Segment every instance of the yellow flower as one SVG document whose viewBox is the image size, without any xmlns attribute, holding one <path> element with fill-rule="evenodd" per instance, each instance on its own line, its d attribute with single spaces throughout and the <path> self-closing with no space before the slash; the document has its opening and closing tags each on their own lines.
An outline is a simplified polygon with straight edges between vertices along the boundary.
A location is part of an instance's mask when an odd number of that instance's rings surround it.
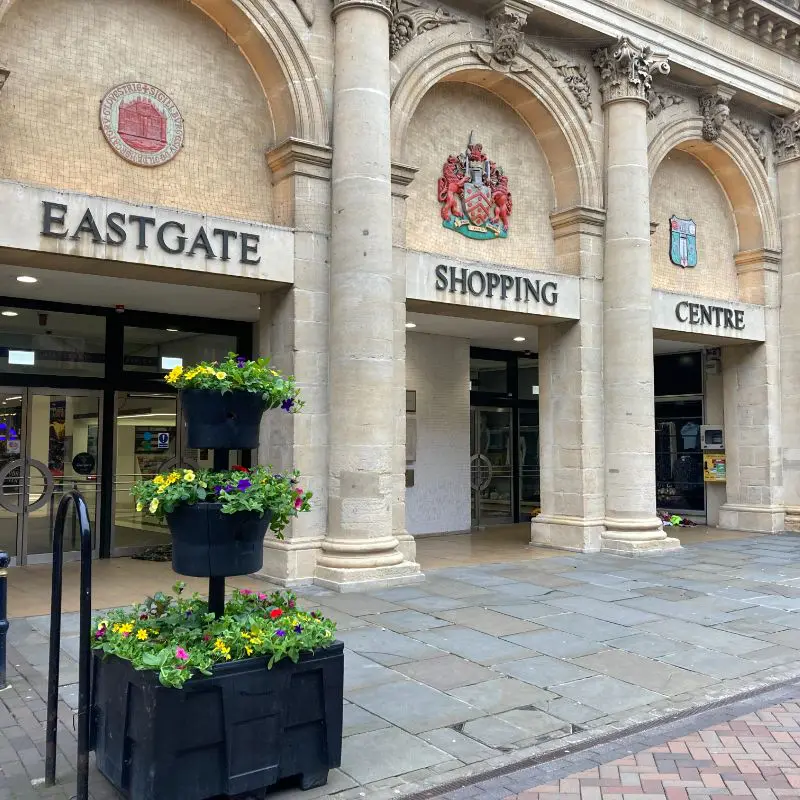
<svg viewBox="0 0 800 800">
<path fill-rule="evenodd" d="M 204 481 L 200 481 L 199 484 L 202 488 L 206 488 L 208 487 L 208 483 Z"/>
<path fill-rule="evenodd" d="M 140 629 L 137 633 L 137 639 L 143 641 L 148 639 L 148 634 L 146 630 L 144 630 Z"/>
<path fill-rule="evenodd" d="M 144 505 L 141 501 L 137 501 L 136 506 L 136 511 L 139 512 L 143 511 Z"/>
<path fill-rule="evenodd" d="M 245 646 L 245 651 L 247 655 L 251 655 L 253 652 L 253 648 L 249 646 Z"/>
<path fill-rule="evenodd" d="M 215 374 L 217 379 L 221 380 L 227 378 L 226 374 L 222 371 L 217 371 Z"/>
<path fill-rule="evenodd" d="M 166 381 L 169 383 L 175 383 L 183 372 L 183 366 L 177 366 L 172 369 L 166 377 Z"/>
<path fill-rule="evenodd" d="M 191 470 L 186 470 L 183 477 L 184 481 L 190 482 L 194 481 L 196 477 L 195 473 Z"/>
<path fill-rule="evenodd" d="M 160 632 L 159 630 L 153 630 L 153 635 L 158 636 Z"/>
<path fill-rule="evenodd" d="M 153 478 L 153 482 L 157 485 L 161 485 L 166 483 L 166 477 L 162 474 L 158 474 Z"/>
<path fill-rule="evenodd" d="M 159 506 L 159 500 L 157 499 L 153 499 L 150 503 L 148 508 L 150 513 L 153 514 L 156 512 Z"/>
<path fill-rule="evenodd" d="M 134 627 L 134 623 L 126 623 L 119 626 L 119 632 L 123 634 L 128 634 L 132 632 Z"/>
<path fill-rule="evenodd" d="M 117 623 L 115 623 L 112 628 L 112 632 L 116 633 L 120 633 L 121 626 Z"/>
</svg>

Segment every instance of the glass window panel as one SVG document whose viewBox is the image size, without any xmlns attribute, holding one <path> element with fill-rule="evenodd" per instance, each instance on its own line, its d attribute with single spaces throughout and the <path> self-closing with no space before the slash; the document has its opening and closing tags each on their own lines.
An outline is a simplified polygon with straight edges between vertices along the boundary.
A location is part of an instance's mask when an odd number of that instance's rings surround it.
<svg viewBox="0 0 800 800">
<path fill-rule="evenodd" d="M 470 390 L 479 392 L 506 395 L 508 391 L 508 375 L 507 362 L 503 360 L 472 358 L 470 364 Z"/>
<path fill-rule="evenodd" d="M 655 396 L 671 396 L 703 393 L 703 379 L 701 357 L 700 352 L 691 352 L 678 354 L 658 355 L 654 357 Z"/>
<path fill-rule="evenodd" d="M 703 457 L 700 448 L 700 428 L 703 418 L 702 401 L 698 400 L 657 402 L 655 406 L 655 445 L 657 502 L 659 510 L 701 512 L 705 510 L 705 488 L 703 478 Z"/>
<path fill-rule="evenodd" d="M 103 377 L 105 369 L 105 317 L 47 311 L 2 305 L 0 317 L 0 372 L 19 372 L 34 375 L 68 375 L 76 377 Z"/>
<path fill-rule="evenodd" d="M 124 331 L 124 370 L 130 372 L 160 372 L 167 371 L 178 365 L 186 366 L 202 361 L 218 361 L 224 359 L 228 353 L 236 351 L 236 336 L 154 328 L 126 327 Z"/>
<path fill-rule="evenodd" d="M 538 359 L 528 358 L 520 358 L 518 362 L 518 398 L 525 400 L 534 400 L 538 399 L 539 393 Z"/>
</svg>

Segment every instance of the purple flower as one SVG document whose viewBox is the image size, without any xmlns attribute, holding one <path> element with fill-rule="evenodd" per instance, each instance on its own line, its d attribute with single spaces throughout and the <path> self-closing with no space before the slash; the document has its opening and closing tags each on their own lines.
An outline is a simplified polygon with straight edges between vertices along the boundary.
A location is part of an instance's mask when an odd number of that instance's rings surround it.
<svg viewBox="0 0 800 800">
<path fill-rule="evenodd" d="M 302 625 L 299 624 L 294 627 L 294 632 L 298 634 L 300 634 L 302 631 L 303 630 Z"/>
<path fill-rule="evenodd" d="M 242 368 L 244 367 L 246 363 L 246 359 L 243 357 L 239 356 L 236 360 L 237 363 L 237 367 Z"/>
<path fill-rule="evenodd" d="M 294 398 L 287 398 L 281 403 L 281 408 L 286 411 L 290 411 L 294 405 Z"/>
<path fill-rule="evenodd" d="M 222 492 L 223 487 L 221 485 L 217 485 L 213 487 L 214 492 L 218 495 Z"/>
<path fill-rule="evenodd" d="M 251 482 L 247 479 L 242 479 L 238 481 L 237 487 L 241 492 L 251 487 Z"/>
<path fill-rule="evenodd" d="M 275 631 L 275 635 L 280 638 L 285 637 L 286 633 L 283 629 L 277 629 L 279 630 Z"/>
</svg>

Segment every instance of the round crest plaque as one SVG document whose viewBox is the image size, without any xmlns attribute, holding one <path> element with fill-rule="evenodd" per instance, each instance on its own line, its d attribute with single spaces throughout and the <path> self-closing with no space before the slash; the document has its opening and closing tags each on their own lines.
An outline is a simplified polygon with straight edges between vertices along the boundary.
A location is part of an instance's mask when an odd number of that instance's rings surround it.
<svg viewBox="0 0 800 800">
<path fill-rule="evenodd" d="M 184 139 L 184 123 L 179 110 L 170 97 L 158 88 L 145 83 L 133 82 L 115 86 L 104 97 L 100 106 L 100 121 L 103 132 L 110 145 L 122 158 L 136 165 L 152 167 L 161 165 L 172 159 L 182 147 Z"/>
</svg>

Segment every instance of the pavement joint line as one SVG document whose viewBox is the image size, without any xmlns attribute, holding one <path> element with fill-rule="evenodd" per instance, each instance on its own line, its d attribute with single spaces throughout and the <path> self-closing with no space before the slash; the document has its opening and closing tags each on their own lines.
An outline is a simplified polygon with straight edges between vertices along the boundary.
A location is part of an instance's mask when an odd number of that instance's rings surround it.
<svg viewBox="0 0 800 800">
<path fill-rule="evenodd" d="M 699 720 L 703 716 L 728 709 L 732 712 L 728 718 L 732 719 L 742 715 L 742 711 L 733 707 L 755 699 L 760 699 L 773 694 L 785 694 L 794 698 L 800 688 L 800 681 L 794 677 L 767 686 L 743 691 L 698 707 L 687 709 L 649 721 L 630 726 L 613 733 L 604 734 L 545 753 L 526 756 L 513 763 L 476 772 L 470 776 L 451 780 L 428 788 L 398 795 L 403 800 L 433 800 L 454 791 L 495 779 L 506 777 L 530 768 L 546 764 L 552 765 L 565 758 L 577 756 L 599 746 L 620 742 L 643 732 L 655 736 L 656 732 L 675 723 Z M 704 724 L 692 725 L 692 729 L 702 728 Z M 647 745 L 642 746 L 638 742 L 637 749 L 645 749 Z M 574 772 L 574 765 L 570 765 L 569 772 Z M 794 688 L 794 693 L 785 691 Z"/>
</svg>

